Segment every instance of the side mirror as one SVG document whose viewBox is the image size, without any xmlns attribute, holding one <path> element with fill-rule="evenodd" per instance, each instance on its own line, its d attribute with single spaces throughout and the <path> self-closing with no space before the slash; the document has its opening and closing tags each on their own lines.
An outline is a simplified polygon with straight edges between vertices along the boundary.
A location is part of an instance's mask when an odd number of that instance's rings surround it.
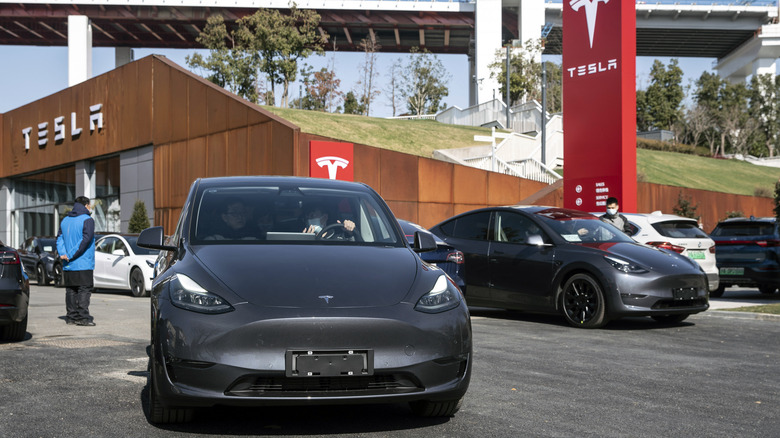
<svg viewBox="0 0 780 438">
<path fill-rule="evenodd" d="M 137 241 L 138 246 L 143 248 L 173 251 L 178 248 L 174 246 L 164 245 L 164 231 L 162 226 L 157 226 L 143 230 L 140 234 Z"/>
<path fill-rule="evenodd" d="M 434 238 L 431 234 L 423 232 L 416 231 L 414 235 L 414 239 L 413 250 L 418 253 L 430 251 L 434 250 L 438 247 Z"/>
<path fill-rule="evenodd" d="M 527 244 L 531 245 L 540 246 L 552 246 L 550 245 L 545 243 L 541 235 L 530 235 L 527 240 Z"/>
<path fill-rule="evenodd" d="M 112 255 L 119 256 L 124 256 L 126 255 L 123 249 L 117 249 L 112 252 Z"/>
</svg>

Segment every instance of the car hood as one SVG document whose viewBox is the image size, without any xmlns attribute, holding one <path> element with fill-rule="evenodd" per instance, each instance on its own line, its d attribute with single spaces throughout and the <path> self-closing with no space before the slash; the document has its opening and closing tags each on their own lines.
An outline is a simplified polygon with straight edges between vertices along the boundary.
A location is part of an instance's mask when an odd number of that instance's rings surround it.
<svg viewBox="0 0 780 438">
<path fill-rule="evenodd" d="M 620 243 L 608 242 L 603 243 L 586 243 L 581 245 L 604 251 L 606 255 L 614 255 L 635 263 L 653 271 L 664 274 L 678 274 L 686 270 L 698 273 L 700 270 L 696 264 L 688 258 L 669 251 L 659 249 L 651 246 L 636 243 L 618 242 Z"/>
<path fill-rule="evenodd" d="M 408 248 L 321 245 L 205 245 L 194 250 L 194 255 L 201 265 L 235 294 L 250 303 L 261 306 L 295 308 L 381 307 L 397 304 L 408 294 L 416 278 L 421 263 Z"/>
</svg>

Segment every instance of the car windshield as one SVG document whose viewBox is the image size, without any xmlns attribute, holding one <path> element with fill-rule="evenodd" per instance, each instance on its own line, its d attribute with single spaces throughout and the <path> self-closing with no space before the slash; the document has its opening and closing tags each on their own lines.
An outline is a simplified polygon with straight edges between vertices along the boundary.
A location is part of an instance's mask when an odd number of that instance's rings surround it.
<svg viewBox="0 0 780 438">
<path fill-rule="evenodd" d="M 652 225 L 655 230 L 663 236 L 671 238 L 696 238 L 700 239 L 709 238 L 707 234 L 698 227 L 698 224 L 692 221 L 666 221 L 654 223 Z"/>
<path fill-rule="evenodd" d="M 722 223 L 718 225 L 712 233 L 713 236 L 755 236 L 772 235 L 774 232 L 774 224 L 769 222 L 733 222 L 729 223 Z"/>
<path fill-rule="evenodd" d="M 540 215 L 543 221 L 564 239 L 569 242 L 576 243 L 603 242 L 634 242 L 634 240 L 610 224 L 604 222 L 595 217 L 553 217 Z"/>
<path fill-rule="evenodd" d="M 48 252 L 50 253 L 56 250 L 56 240 L 54 239 L 40 239 L 40 243 L 44 252 Z"/>
<path fill-rule="evenodd" d="M 322 244 L 404 246 L 404 241 L 393 224 L 397 221 L 369 192 L 306 185 L 276 186 L 208 188 L 201 192 L 195 206 L 190 229 L 192 243 L 205 245 L 230 243 L 251 244 Z"/>
<path fill-rule="evenodd" d="M 131 247 L 134 254 L 137 255 L 157 255 L 159 252 L 159 250 L 143 248 L 137 245 L 138 236 L 124 236 L 125 239 Z"/>
</svg>

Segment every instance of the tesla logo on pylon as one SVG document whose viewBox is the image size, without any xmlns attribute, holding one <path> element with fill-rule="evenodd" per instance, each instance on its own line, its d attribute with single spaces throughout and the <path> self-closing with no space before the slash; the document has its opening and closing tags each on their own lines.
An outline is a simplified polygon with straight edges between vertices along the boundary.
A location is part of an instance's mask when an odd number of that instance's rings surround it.
<svg viewBox="0 0 780 438">
<path fill-rule="evenodd" d="M 354 176 L 353 169 L 354 165 L 353 150 L 353 143 L 348 143 L 321 141 L 311 141 L 309 147 L 309 175 L 313 177 L 347 181 L 354 181 Z"/>
<path fill-rule="evenodd" d="M 570 0 L 570 6 L 575 11 L 579 11 L 584 5 L 586 17 L 589 35 L 590 48 L 593 48 L 593 43 L 598 6 L 599 2 L 608 3 L 610 0 Z"/>
</svg>

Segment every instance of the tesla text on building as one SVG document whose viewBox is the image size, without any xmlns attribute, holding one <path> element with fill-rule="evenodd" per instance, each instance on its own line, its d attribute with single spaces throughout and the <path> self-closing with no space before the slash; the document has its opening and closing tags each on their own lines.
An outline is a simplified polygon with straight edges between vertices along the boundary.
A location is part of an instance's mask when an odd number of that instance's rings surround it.
<svg viewBox="0 0 780 438">
<path fill-rule="evenodd" d="M 103 128 L 103 116 L 102 109 L 103 103 L 89 106 L 89 119 L 90 133 Z M 65 116 L 58 116 L 53 121 L 54 142 L 57 143 L 64 141 L 66 134 Z M 49 140 L 49 122 L 45 121 L 37 124 L 37 139 L 39 148 L 45 148 Z M 71 112 L 70 119 L 70 135 L 71 139 L 77 139 L 82 132 L 82 128 L 77 126 L 77 112 Z M 24 140 L 25 151 L 30 149 L 30 139 L 33 127 L 27 127 L 21 130 Z"/>
</svg>

